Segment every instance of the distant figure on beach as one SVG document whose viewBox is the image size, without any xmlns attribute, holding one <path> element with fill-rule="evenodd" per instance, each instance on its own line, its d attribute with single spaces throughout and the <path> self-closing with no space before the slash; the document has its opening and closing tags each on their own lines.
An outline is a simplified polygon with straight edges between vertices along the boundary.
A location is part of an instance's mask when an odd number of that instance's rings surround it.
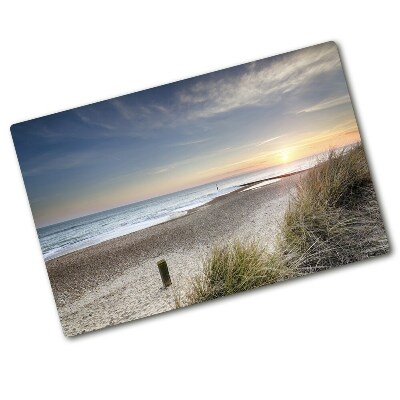
<svg viewBox="0 0 400 400">
<path fill-rule="evenodd" d="M 217 191 L 219 191 L 218 184 L 216 184 Z"/>
</svg>

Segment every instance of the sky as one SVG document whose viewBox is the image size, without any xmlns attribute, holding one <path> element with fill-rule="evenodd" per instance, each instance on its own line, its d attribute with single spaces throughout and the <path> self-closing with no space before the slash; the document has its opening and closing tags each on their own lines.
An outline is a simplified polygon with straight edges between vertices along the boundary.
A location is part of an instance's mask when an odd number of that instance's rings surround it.
<svg viewBox="0 0 400 400">
<path fill-rule="evenodd" d="M 333 41 L 323 44 L 180 81 L 13 125 L 11 131 L 36 225 L 40 227 L 225 178 L 231 176 L 289 162 L 322 152 L 333 147 L 340 147 L 360 140 L 357 126 L 337 48 Z"/>
</svg>

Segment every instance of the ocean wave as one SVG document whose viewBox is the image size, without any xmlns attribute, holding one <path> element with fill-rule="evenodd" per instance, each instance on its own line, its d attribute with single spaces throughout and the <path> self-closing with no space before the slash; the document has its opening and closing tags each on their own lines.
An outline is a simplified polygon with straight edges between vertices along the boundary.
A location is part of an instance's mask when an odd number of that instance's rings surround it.
<svg viewBox="0 0 400 400">
<path fill-rule="evenodd" d="M 51 259 L 101 242 L 137 231 L 171 220 L 185 216 L 188 211 L 208 203 L 214 199 L 234 191 L 246 183 L 266 179 L 296 170 L 302 169 L 307 164 L 303 161 L 282 167 L 274 167 L 263 171 L 259 171 L 221 180 L 218 184 L 212 183 L 128 205 L 86 216 L 38 229 L 38 234 L 43 254 L 46 261 Z M 256 189 L 255 186 L 244 190 Z"/>
</svg>

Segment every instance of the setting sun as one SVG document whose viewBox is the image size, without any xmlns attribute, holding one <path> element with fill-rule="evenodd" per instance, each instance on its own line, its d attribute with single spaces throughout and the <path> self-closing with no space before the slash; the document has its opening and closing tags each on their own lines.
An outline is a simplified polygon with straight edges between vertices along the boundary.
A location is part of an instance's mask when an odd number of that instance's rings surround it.
<svg viewBox="0 0 400 400">
<path fill-rule="evenodd" d="M 290 152 L 288 149 L 283 149 L 280 153 L 280 157 L 282 162 L 287 162 L 289 158 Z"/>
</svg>

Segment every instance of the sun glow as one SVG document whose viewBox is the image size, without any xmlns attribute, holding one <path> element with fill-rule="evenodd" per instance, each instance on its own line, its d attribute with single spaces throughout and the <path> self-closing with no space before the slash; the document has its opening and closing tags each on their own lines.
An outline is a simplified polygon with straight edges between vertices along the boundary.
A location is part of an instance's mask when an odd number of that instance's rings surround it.
<svg viewBox="0 0 400 400">
<path fill-rule="evenodd" d="M 282 151 L 281 149 L 280 155 L 281 161 L 285 163 L 289 160 L 290 153 L 289 149 L 283 149 Z"/>
</svg>

